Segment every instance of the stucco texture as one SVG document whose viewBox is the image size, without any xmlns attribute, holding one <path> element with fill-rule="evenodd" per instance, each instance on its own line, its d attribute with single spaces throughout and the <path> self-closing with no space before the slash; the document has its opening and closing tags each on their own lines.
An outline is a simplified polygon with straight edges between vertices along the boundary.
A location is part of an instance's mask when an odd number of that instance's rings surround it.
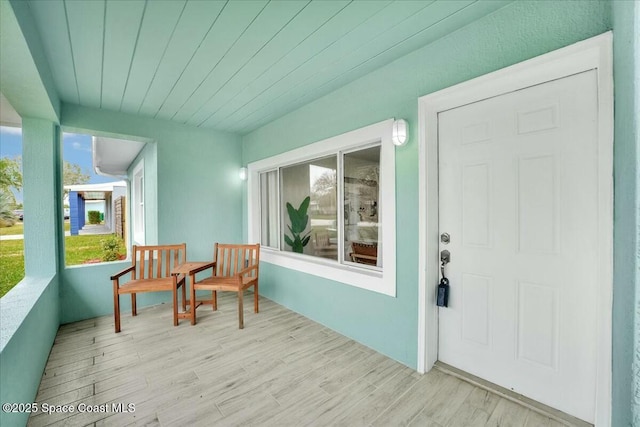
<svg viewBox="0 0 640 427">
<path fill-rule="evenodd" d="M 243 137 L 243 162 L 248 163 L 393 117 L 406 119 L 410 124 L 410 139 L 406 145 L 396 150 L 397 272 L 397 297 L 393 298 L 274 266 L 265 265 L 261 292 L 278 302 L 365 344 L 411 367 L 417 367 L 418 259 L 418 174 L 417 99 L 421 96 L 505 67 L 607 31 L 611 28 L 609 2 L 515 2 L 435 42 L 421 48 Z"/>
</svg>

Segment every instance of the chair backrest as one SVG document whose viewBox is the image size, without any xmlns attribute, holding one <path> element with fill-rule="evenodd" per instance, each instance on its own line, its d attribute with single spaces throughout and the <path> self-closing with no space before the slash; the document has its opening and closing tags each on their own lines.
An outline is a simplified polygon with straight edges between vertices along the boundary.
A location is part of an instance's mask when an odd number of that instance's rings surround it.
<svg viewBox="0 0 640 427">
<path fill-rule="evenodd" d="M 328 233 L 315 233 L 315 247 L 318 248 L 326 248 L 330 247 L 330 237 Z"/>
<path fill-rule="evenodd" d="M 222 276 L 227 277 L 232 276 L 249 267 L 255 266 L 257 267 L 246 274 L 251 277 L 257 277 L 259 268 L 260 244 L 222 244 L 216 243 L 214 250 L 214 261 L 216 261 L 216 276 Z"/>
<path fill-rule="evenodd" d="M 169 277 L 172 269 L 181 264 L 186 262 L 186 243 L 173 245 L 139 246 L 134 245 L 132 249 L 132 262 L 135 267 L 132 277 L 134 279 L 151 279 L 156 278 Z"/>
<path fill-rule="evenodd" d="M 354 262 L 372 265 L 377 265 L 377 243 L 373 243 L 351 242 L 352 251 L 352 258 Z"/>
</svg>

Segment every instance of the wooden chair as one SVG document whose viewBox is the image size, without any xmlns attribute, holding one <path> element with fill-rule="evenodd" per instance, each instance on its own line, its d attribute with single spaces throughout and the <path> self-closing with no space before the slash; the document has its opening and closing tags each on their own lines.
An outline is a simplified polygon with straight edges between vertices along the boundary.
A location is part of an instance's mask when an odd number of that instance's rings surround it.
<svg viewBox="0 0 640 427">
<path fill-rule="evenodd" d="M 199 305 L 205 303 L 211 303 L 214 311 L 217 310 L 217 291 L 231 291 L 238 293 L 239 329 L 243 329 L 243 294 L 245 289 L 254 286 L 254 312 L 259 313 L 259 305 L 258 300 L 259 296 L 258 287 L 260 244 L 222 244 L 216 243 L 214 250 L 214 259 L 212 263 L 200 267 L 189 272 L 191 283 L 191 324 L 196 325 L 196 310 Z M 196 290 L 205 290 L 213 292 L 211 301 L 196 301 Z M 199 281 L 194 280 L 196 273 L 204 271 L 213 267 L 212 275 Z"/>
<path fill-rule="evenodd" d="M 120 315 L 120 303 L 119 298 L 121 294 L 131 294 L 132 317 L 137 315 L 136 300 L 136 294 L 146 292 L 170 291 L 173 295 L 173 312 L 174 326 L 178 326 L 178 289 L 182 288 L 182 310 L 186 311 L 186 299 L 185 274 L 172 275 L 171 271 L 179 265 L 186 262 L 186 244 L 177 245 L 147 246 L 132 246 L 132 265 L 126 269 L 112 276 L 114 301 L 115 333 L 121 332 Z M 121 283 L 121 277 L 131 272 L 131 280 L 125 283 Z"/>
<path fill-rule="evenodd" d="M 377 243 L 373 243 L 351 242 L 352 251 L 351 255 L 352 261 L 356 263 L 360 263 L 370 265 L 377 265 Z"/>
<path fill-rule="evenodd" d="M 316 232 L 314 235 L 314 252 L 315 256 L 323 257 L 331 259 L 337 259 L 337 245 L 331 245 L 329 233 L 325 232 Z"/>
</svg>

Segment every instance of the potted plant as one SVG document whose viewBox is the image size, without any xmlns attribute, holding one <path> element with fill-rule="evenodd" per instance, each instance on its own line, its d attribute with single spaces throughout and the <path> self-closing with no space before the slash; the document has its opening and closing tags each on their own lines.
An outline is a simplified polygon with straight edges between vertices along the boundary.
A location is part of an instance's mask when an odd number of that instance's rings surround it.
<svg viewBox="0 0 640 427">
<path fill-rule="evenodd" d="M 299 253 L 303 253 L 305 246 L 309 243 L 310 237 L 310 232 L 303 236 L 303 234 L 307 227 L 309 218 L 307 213 L 310 203 L 310 198 L 308 195 L 300 205 L 298 209 L 294 208 L 288 201 L 286 205 L 291 225 L 287 225 L 291 233 L 291 236 L 285 234 L 284 239 L 287 245 L 291 246 L 293 252 Z"/>
</svg>

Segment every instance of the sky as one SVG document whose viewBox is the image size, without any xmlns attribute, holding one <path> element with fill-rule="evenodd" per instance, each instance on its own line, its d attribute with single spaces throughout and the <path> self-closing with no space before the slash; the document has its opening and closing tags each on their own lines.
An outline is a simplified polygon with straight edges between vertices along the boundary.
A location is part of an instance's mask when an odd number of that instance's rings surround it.
<svg viewBox="0 0 640 427">
<path fill-rule="evenodd" d="M 92 163 L 92 137 L 89 135 L 85 135 L 69 133 L 63 133 L 63 159 L 71 163 L 78 164 L 84 172 L 90 175 L 89 183 L 101 183 L 117 181 L 118 179 L 111 177 L 102 176 L 95 173 Z M 22 155 L 22 137 L 20 128 L 0 126 L 0 157 L 5 157 L 14 158 Z M 22 203 L 22 192 L 15 193 L 17 202 Z"/>
</svg>

